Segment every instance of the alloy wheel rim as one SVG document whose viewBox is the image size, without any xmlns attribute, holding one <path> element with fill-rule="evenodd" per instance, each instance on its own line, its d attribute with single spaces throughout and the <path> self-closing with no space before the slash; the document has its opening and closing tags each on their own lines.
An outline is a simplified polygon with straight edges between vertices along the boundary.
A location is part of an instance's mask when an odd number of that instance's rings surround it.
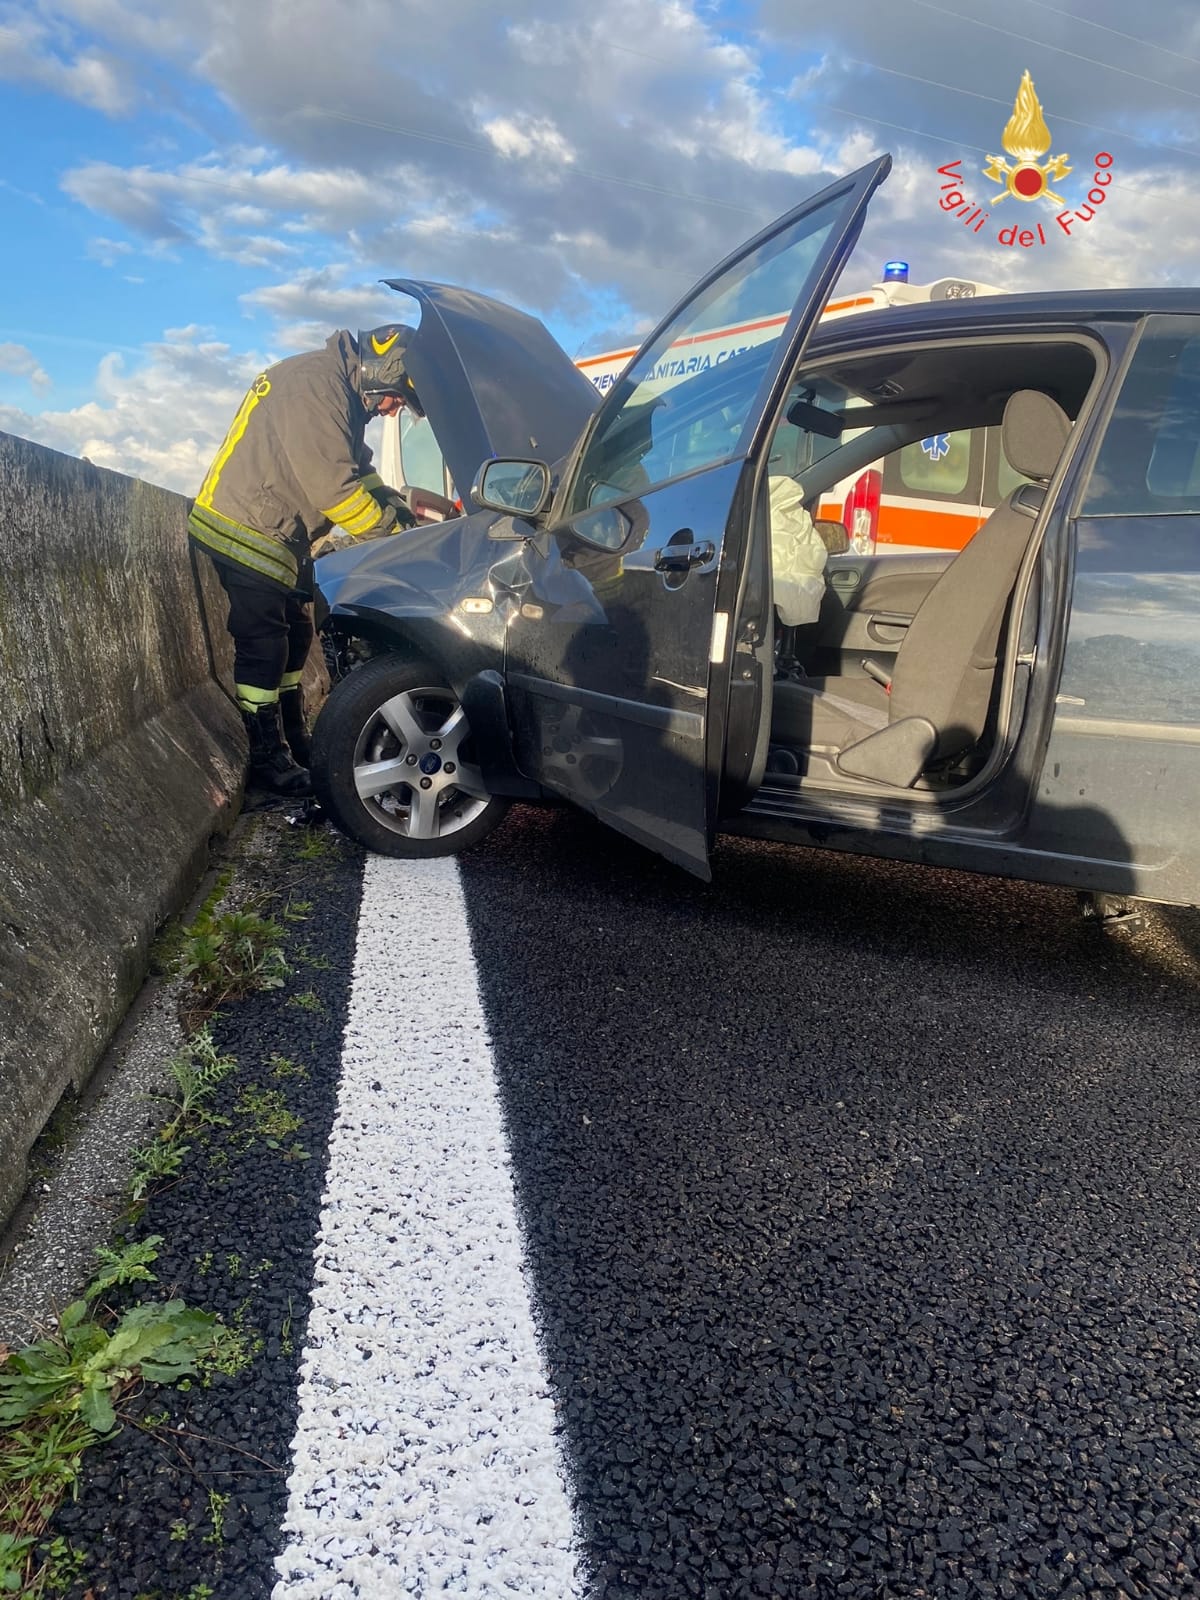
<svg viewBox="0 0 1200 1600">
<path fill-rule="evenodd" d="M 433 686 L 408 689 L 388 698 L 369 716 L 357 739 L 353 757 L 353 776 L 358 799 L 368 813 L 391 831 L 414 841 L 437 841 L 463 830 L 483 812 L 491 798 L 471 754 L 469 724 L 458 698 L 447 689 Z"/>
</svg>

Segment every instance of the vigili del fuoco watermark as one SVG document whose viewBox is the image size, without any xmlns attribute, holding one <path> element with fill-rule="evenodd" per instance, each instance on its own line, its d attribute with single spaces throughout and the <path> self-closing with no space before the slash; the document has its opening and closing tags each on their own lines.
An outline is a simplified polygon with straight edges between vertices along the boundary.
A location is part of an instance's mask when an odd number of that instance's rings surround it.
<svg viewBox="0 0 1200 1600">
<path fill-rule="evenodd" d="M 1018 220 L 996 226 L 996 242 L 1003 246 L 1027 249 L 1046 245 L 1056 226 L 1067 237 L 1077 237 L 1081 228 L 1092 221 L 1107 198 L 1114 158 L 1104 150 L 1094 156 L 1092 177 L 1085 204 L 1076 203 L 1072 210 L 1050 184 L 1062 182 L 1073 170 L 1066 154 L 1054 155 L 1042 162 L 1054 143 L 1028 70 L 1024 72 L 1011 115 L 1003 131 L 1002 144 L 1013 165 L 1003 156 L 989 155 L 987 165 L 980 169 L 984 176 L 1002 187 L 989 205 L 997 207 L 1010 197 L 1023 202 L 1041 201 L 1058 210 L 1051 221 L 1038 220 L 1024 228 Z M 991 210 L 967 197 L 960 158 L 937 169 L 942 180 L 939 206 L 975 234 L 982 233 L 992 219 Z"/>
</svg>

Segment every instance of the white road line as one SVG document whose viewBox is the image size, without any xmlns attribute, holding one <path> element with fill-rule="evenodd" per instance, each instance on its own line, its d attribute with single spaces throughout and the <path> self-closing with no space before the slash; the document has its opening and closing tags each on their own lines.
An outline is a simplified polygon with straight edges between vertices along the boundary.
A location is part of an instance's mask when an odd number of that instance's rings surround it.
<svg viewBox="0 0 1200 1600">
<path fill-rule="evenodd" d="M 336 1117 L 317 1244 L 313 1306 L 301 1372 L 300 1411 L 274 1600 L 390 1600 L 402 1594 L 567 1599 L 582 1593 L 584 1576 L 574 1537 L 572 1508 L 533 1325 L 507 1146 L 457 868 L 449 859 L 417 864 L 372 857 L 367 861 Z"/>
</svg>

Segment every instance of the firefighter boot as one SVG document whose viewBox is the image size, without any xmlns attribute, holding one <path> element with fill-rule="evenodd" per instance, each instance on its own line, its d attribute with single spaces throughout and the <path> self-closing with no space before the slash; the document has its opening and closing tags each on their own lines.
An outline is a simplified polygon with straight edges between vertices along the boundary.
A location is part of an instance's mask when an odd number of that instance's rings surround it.
<svg viewBox="0 0 1200 1600">
<path fill-rule="evenodd" d="M 290 798 L 300 798 L 312 793 L 308 773 L 294 761 L 283 738 L 280 720 L 280 709 L 277 702 L 259 704 L 254 711 L 243 710 L 242 715 L 250 746 L 250 782 Z"/>
<path fill-rule="evenodd" d="M 303 689 L 299 682 L 290 686 L 286 681 L 281 687 L 279 702 L 283 735 L 296 763 L 307 770 L 311 763 L 311 742 L 306 720 Z"/>
</svg>

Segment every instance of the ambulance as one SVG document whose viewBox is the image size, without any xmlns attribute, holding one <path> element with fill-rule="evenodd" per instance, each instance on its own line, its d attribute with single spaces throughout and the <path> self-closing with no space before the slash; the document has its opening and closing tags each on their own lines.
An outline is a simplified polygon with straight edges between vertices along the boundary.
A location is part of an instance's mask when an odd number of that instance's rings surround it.
<svg viewBox="0 0 1200 1600">
<path fill-rule="evenodd" d="M 929 437 L 869 466 L 825 495 L 813 515 L 845 526 L 849 549 L 858 555 L 960 551 L 996 507 L 1021 480 L 1009 467 L 1000 448 L 999 428 L 981 428 Z M 428 423 L 406 412 L 385 421 L 380 470 L 384 480 L 402 489 L 422 521 L 438 521 L 460 513 L 448 472 Z M 1001 294 L 1000 288 L 965 278 L 943 278 L 927 284 L 910 283 L 908 263 L 896 260 L 885 263 L 881 280 L 867 289 L 831 300 L 821 316 L 826 321 L 884 307 Z M 671 348 L 662 364 L 663 384 L 727 360 L 777 335 L 788 315 L 701 332 Z M 777 472 L 795 474 L 812 463 L 806 453 L 821 447 L 821 441 L 785 422 L 779 428 L 771 463 Z M 578 359 L 575 363 L 603 396 L 613 387 L 638 349 L 633 345 Z M 844 430 L 839 441 L 845 445 L 855 434 Z"/>
</svg>

